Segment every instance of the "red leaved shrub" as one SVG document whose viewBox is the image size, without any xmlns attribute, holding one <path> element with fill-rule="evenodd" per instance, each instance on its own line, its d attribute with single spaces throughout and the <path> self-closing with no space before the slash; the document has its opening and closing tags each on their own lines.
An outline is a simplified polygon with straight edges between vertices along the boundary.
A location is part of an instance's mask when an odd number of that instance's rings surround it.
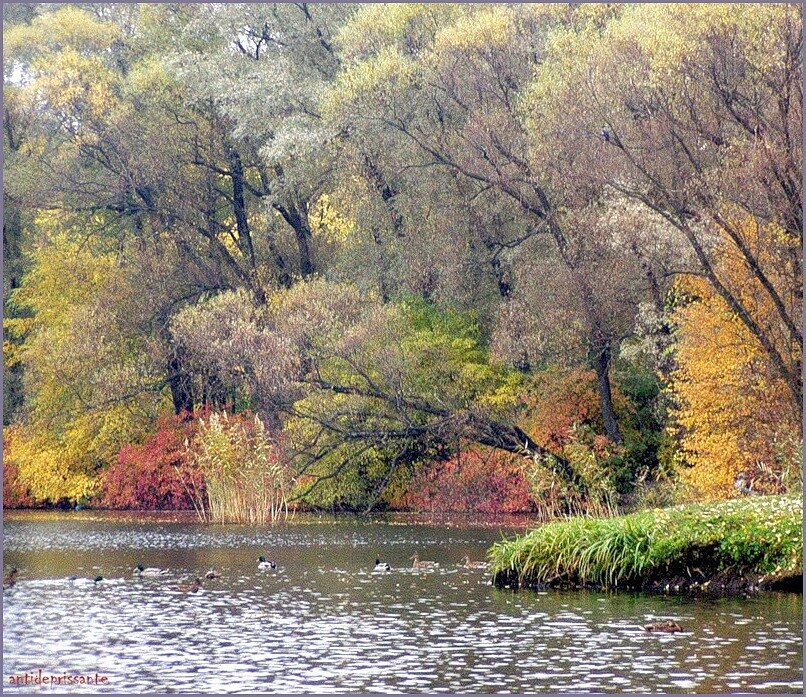
<svg viewBox="0 0 806 697">
<path fill-rule="evenodd" d="M 115 509 L 143 509 L 156 510 L 189 509 L 194 506 L 187 487 L 195 486 L 203 489 L 202 477 L 187 457 L 185 441 L 191 441 L 195 433 L 197 419 L 204 414 L 185 412 L 179 415 L 165 415 L 157 423 L 157 431 L 141 444 L 128 445 L 120 451 L 116 462 L 112 464 L 104 475 L 102 497 L 99 506 Z"/>
<path fill-rule="evenodd" d="M 540 492 L 538 502 L 532 497 L 536 494 L 524 470 L 531 463 L 516 455 L 474 445 L 446 461 L 431 463 L 410 480 L 408 491 L 395 504 L 413 510 L 494 513 L 546 512 L 545 492 Z M 575 427 L 589 425 L 598 430 L 601 419 L 594 371 L 549 369 L 535 375 L 524 398 L 525 406 L 521 426 L 541 445 L 559 453 L 575 440 Z M 607 437 L 596 437 L 594 444 L 598 451 L 611 444 Z M 616 399 L 621 397 L 616 390 Z"/>
<path fill-rule="evenodd" d="M 537 442 L 551 450 L 560 451 L 573 440 L 573 430 L 575 425 L 591 424 L 598 425 L 601 420 L 601 414 L 596 386 L 596 376 L 592 370 L 565 370 L 557 368 L 550 368 L 537 374 L 526 399 L 528 408 L 522 426 Z"/>
<path fill-rule="evenodd" d="M 480 446 L 469 449 L 463 450 L 446 461 L 431 463 L 410 481 L 408 491 L 402 498 L 401 504 L 407 508 L 420 511 L 459 512 L 472 512 L 493 514 L 529 512 L 535 509 L 530 497 L 528 483 L 524 475 L 522 458 Z"/>
</svg>

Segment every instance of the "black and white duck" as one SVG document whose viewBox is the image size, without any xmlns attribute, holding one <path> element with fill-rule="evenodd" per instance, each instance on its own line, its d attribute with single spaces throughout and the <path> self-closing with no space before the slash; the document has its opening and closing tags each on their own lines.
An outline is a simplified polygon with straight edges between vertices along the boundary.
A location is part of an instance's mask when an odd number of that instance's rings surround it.
<svg viewBox="0 0 806 697">
<path fill-rule="evenodd" d="M 169 570 L 155 567 L 151 567 L 145 568 L 142 564 L 138 564 L 134 571 L 134 575 L 142 577 L 159 577 L 168 575 L 170 572 Z"/>
</svg>

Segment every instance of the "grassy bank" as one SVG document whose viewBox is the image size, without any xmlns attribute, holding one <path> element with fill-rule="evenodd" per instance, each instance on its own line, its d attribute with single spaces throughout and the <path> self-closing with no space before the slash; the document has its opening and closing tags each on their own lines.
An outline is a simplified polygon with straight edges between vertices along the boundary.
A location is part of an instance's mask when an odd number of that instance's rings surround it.
<svg viewBox="0 0 806 697">
<path fill-rule="evenodd" d="M 803 518 L 801 496 L 770 496 L 649 510 L 629 515 L 603 519 L 577 518 L 547 524 L 523 536 L 497 544 L 490 551 L 496 585 L 555 587 L 633 588 L 649 590 L 703 591 L 772 588 L 785 583 L 798 585 L 797 578 L 802 576 Z"/>
</svg>

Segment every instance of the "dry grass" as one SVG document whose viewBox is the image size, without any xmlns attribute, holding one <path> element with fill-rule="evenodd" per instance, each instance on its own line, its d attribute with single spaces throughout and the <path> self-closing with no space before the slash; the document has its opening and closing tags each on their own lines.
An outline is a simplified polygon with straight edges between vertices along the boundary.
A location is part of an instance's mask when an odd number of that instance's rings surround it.
<svg viewBox="0 0 806 697">
<path fill-rule="evenodd" d="M 289 471 L 279 456 L 277 446 L 257 416 L 250 423 L 241 418 L 230 417 L 225 413 L 211 415 L 208 420 L 200 420 L 198 433 L 188 448 L 195 464 L 203 474 L 205 486 L 204 491 L 196 490 L 192 493 L 197 514 L 203 522 L 222 523 L 244 523 L 258 525 L 276 521 L 288 515 L 288 493 L 293 483 Z"/>
</svg>

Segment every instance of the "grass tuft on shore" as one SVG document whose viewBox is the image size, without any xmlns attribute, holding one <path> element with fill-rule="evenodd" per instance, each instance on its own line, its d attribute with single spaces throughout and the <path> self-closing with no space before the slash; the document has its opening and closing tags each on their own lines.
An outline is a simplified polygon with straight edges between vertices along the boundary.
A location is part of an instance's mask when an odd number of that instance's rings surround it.
<svg viewBox="0 0 806 697">
<path fill-rule="evenodd" d="M 586 585 L 610 588 L 636 585 L 645 579 L 696 572 L 706 575 L 728 570 L 739 572 L 774 575 L 802 572 L 803 524 L 803 500 L 801 496 L 766 496 L 649 510 L 611 518 L 579 517 L 547 524 L 524 535 L 494 545 L 490 552 L 494 578 L 515 581 L 520 585 Z"/>
</svg>

